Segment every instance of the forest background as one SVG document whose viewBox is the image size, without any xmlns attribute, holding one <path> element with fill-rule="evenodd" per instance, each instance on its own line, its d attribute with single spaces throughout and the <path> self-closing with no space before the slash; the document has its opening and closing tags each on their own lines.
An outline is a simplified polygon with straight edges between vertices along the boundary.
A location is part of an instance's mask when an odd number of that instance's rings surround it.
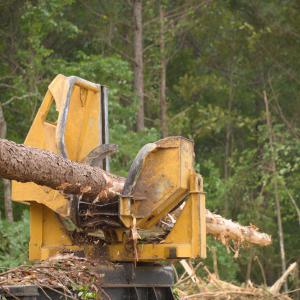
<svg viewBox="0 0 300 300">
<path fill-rule="evenodd" d="M 116 1 L 94 0 L 38 0 L 32 1 L 0 0 L 0 135 L 22 143 L 49 84 L 56 74 L 74 75 L 109 86 L 109 109 L 111 142 L 119 145 L 119 151 L 112 159 L 113 172 L 125 176 L 134 157 L 143 144 L 168 135 L 182 135 L 195 141 L 196 169 L 204 176 L 207 195 L 207 208 L 245 225 L 251 223 L 273 236 L 273 243 L 270 247 L 241 249 L 237 258 L 219 243 L 209 239 L 207 264 L 212 270 L 212 253 L 216 251 L 220 276 L 223 280 L 241 282 L 250 279 L 257 284 L 274 282 L 291 262 L 300 261 L 300 87 L 300 3 L 296 0 L 225 0 L 221 1 L 205 0 L 120 0 Z M 0 181 L 0 268 L 14 266 L 26 261 L 28 237 L 28 207 L 9 203 L 9 181 Z"/>
</svg>

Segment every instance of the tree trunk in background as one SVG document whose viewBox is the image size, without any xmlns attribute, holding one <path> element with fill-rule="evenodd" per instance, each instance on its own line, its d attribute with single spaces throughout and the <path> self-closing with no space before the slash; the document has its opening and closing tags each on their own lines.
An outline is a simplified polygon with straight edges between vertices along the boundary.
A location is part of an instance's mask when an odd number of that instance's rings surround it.
<svg viewBox="0 0 300 300">
<path fill-rule="evenodd" d="M 4 206 L 6 219 L 10 222 L 13 222 L 14 220 L 13 214 L 13 210 L 11 196 L 11 181 L 6 179 L 3 179 L 4 195 Z"/>
<path fill-rule="evenodd" d="M 133 3 L 134 30 L 134 87 L 135 93 L 138 98 L 139 103 L 138 107 L 137 120 L 137 131 L 140 131 L 144 129 L 144 90 L 143 57 L 143 40 L 142 17 L 142 0 L 134 0 Z"/>
<path fill-rule="evenodd" d="M 250 254 L 247 266 L 246 277 L 245 276 L 245 281 L 247 284 L 250 280 L 251 282 L 251 274 L 253 261 L 255 254 L 254 250 L 253 249 L 252 247 L 250 250 Z"/>
<path fill-rule="evenodd" d="M 265 91 L 263 91 L 266 113 L 266 121 L 268 130 L 270 150 L 271 150 L 271 169 L 273 177 L 272 179 L 273 183 L 275 198 L 275 202 L 277 218 L 278 232 L 281 258 L 282 274 L 285 273 L 286 269 L 286 262 L 284 242 L 284 236 L 282 223 L 281 210 L 280 198 L 278 188 L 277 172 L 277 168 L 275 158 L 274 139 L 272 125 L 271 117 L 269 109 L 269 105 L 267 95 Z M 285 291 L 287 291 L 287 285 L 285 281 Z"/>
<path fill-rule="evenodd" d="M 166 137 L 168 135 L 167 118 L 167 114 L 166 93 L 166 68 L 167 62 L 165 52 L 165 41 L 164 36 L 165 32 L 164 19 L 164 12 L 162 4 L 160 2 L 160 116 L 161 134 L 162 138 Z"/>
<path fill-rule="evenodd" d="M 79 163 L 65 159 L 61 156 L 48 151 L 18 144 L 4 139 L 0 139 L 0 177 L 21 182 L 33 182 L 37 184 L 47 186 L 54 189 L 63 191 L 68 194 L 83 194 L 89 197 L 94 198 L 98 197 L 100 201 L 108 202 L 116 196 L 116 193 L 122 192 L 124 183 L 124 179 L 110 174 L 99 168 L 94 168 L 86 164 Z"/>
<path fill-rule="evenodd" d="M 224 170 L 224 177 L 225 181 L 231 176 L 230 171 L 229 162 L 231 154 L 231 149 L 230 149 L 232 137 L 232 126 L 231 122 L 232 122 L 231 118 L 231 114 L 233 101 L 233 88 L 232 75 L 233 71 L 231 69 L 230 74 L 230 79 L 229 94 L 228 105 L 227 107 L 229 115 L 229 119 L 226 125 L 225 138 L 225 149 Z M 224 200 L 224 213 L 225 217 L 229 217 L 229 198 L 226 194 L 226 196 Z"/>
<path fill-rule="evenodd" d="M 3 179 L 4 197 L 4 202 L 5 214 L 6 218 L 9 222 L 13 222 L 14 220 L 13 215 L 13 211 L 11 197 L 11 184 L 10 180 L 6 179 Z M 7 130 L 7 126 L 2 107 L 1 103 L 0 105 L 0 138 L 5 138 L 6 136 Z"/>
</svg>

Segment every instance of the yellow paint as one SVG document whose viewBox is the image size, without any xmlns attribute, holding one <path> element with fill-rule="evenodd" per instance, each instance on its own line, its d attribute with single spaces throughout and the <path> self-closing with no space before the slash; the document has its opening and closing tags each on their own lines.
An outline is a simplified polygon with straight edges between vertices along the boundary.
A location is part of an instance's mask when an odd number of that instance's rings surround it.
<svg viewBox="0 0 300 300">
<path fill-rule="evenodd" d="M 111 261 L 131 261 L 135 260 L 130 244 L 126 234 L 129 230 L 148 229 L 154 226 L 169 213 L 185 200 L 185 205 L 177 220 L 176 224 L 164 241 L 157 243 L 143 243 L 138 241 L 137 248 L 139 261 L 173 260 L 187 258 L 206 257 L 205 197 L 202 178 L 194 172 L 194 151 L 192 142 L 181 137 L 170 137 L 157 142 L 157 148 L 146 155 L 131 194 L 120 197 L 119 217 L 123 224 L 124 228 L 112 229 L 105 232 L 106 240 L 111 243 L 107 248 Z M 73 244 L 60 218 L 69 217 L 70 211 L 69 202 L 57 191 L 31 183 L 21 183 L 13 182 L 12 196 L 15 201 L 30 203 L 30 236 L 29 255 L 31 260 L 46 259 L 64 249 L 83 250 L 88 254 L 93 252 L 92 246 L 80 246 Z M 94 148 L 100 144 L 101 140 L 100 115 L 100 86 L 81 80 L 75 83 L 71 97 L 64 135 L 66 150 L 69 158 L 76 161 L 81 161 Z M 63 132 L 59 129 L 63 119 L 63 112 L 66 106 L 66 100 L 71 81 L 75 78 L 58 75 L 49 86 L 48 90 L 26 138 L 25 144 L 59 153 L 63 150 L 59 141 L 63 138 Z M 46 121 L 52 104 L 59 113 L 57 120 L 53 122 Z"/>
<path fill-rule="evenodd" d="M 205 195 L 203 192 L 203 183 L 194 171 L 189 177 L 190 178 L 189 183 L 190 184 L 188 196 L 183 209 L 180 215 L 177 219 L 175 226 L 168 235 L 165 240 L 157 244 L 144 244 L 140 243 L 137 248 L 138 252 L 138 261 L 145 261 L 172 260 L 188 258 L 206 257 L 206 246 L 205 199 Z M 109 246 L 108 250 L 110 257 L 113 261 L 133 261 L 136 259 L 133 254 L 133 251 L 127 251 L 128 247 L 124 247 L 124 243 L 116 243 Z"/>
<path fill-rule="evenodd" d="M 61 222 L 59 218 L 69 216 L 69 202 L 62 194 L 47 187 L 37 185 L 33 183 L 21 183 L 13 182 L 12 189 L 12 197 L 15 202 L 30 202 L 30 238 L 29 253 L 30 259 L 45 259 L 63 249 L 78 248 L 78 246 L 74 246 Z M 99 145 L 101 137 L 100 122 L 100 86 L 83 81 L 75 83 L 71 97 L 65 132 L 65 139 L 66 149 L 70 159 L 77 161 L 81 161 L 92 149 Z M 49 150 L 55 153 L 59 153 L 58 140 L 61 134 L 57 129 L 58 125 L 61 120 L 63 110 L 66 105 L 66 100 L 71 78 L 61 75 L 57 75 L 50 85 L 26 138 L 24 144 L 43 149 Z M 47 122 L 47 116 L 53 104 L 58 114 L 58 120 L 51 122 Z"/>
<path fill-rule="evenodd" d="M 128 204 L 122 203 L 120 213 L 122 221 L 122 215 L 134 214 L 137 220 L 137 227 L 143 229 L 149 228 L 158 223 L 161 218 L 165 216 L 174 208 L 188 195 L 189 187 L 189 179 L 190 173 L 193 169 L 194 157 L 193 143 L 189 140 L 179 137 L 170 137 L 157 142 L 158 147 L 144 158 L 143 164 L 137 180 L 136 181 L 134 190 L 132 194 L 132 204 L 131 213 L 128 212 Z M 126 196 L 124 201 L 127 201 Z"/>
<path fill-rule="evenodd" d="M 30 229 L 29 260 L 36 260 L 45 259 L 54 254 L 65 249 L 78 249 L 78 247 L 74 247 L 57 214 L 56 214 L 51 210 L 44 205 L 36 203 L 31 203 L 30 208 Z"/>
</svg>

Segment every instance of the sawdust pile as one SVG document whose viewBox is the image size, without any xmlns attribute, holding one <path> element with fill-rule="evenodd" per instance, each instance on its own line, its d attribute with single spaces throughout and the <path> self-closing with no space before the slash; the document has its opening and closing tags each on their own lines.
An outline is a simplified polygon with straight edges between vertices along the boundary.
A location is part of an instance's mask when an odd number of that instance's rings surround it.
<svg viewBox="0 0 300 300">
<path fill-rule="evenodd" d="M 65 254 L 63 255 L 58 255 L 50 260 L 44 261 L 31 265 L 23 265 L 9 270 L 5 272 L 0 273 L 0 287 L 5 290 L 5 286 L 18 285 L 35 285 L 41 289 L 46 294 L 45 289 L 51 290 L 63 295 L 64 297 L 73 299 L 84 294 L 89 298 L 97 298 L 92 296 L 104 293 L 100 286 L 101 284 L 101 274 L 97 273 L 96 270 L 97 262 L 95 261 L 84 258 L 77 257 L 71 254 Z M 9 296 L 9 292 L 7 289 L 7 293 Z"/>
</svg>

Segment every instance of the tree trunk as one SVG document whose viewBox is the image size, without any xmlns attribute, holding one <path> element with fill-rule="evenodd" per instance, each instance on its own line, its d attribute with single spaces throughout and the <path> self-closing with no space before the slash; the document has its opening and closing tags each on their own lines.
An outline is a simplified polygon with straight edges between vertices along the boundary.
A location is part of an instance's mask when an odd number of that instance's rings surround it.
<svg viewBox="0 0 300 300">
<path fill-rule="evenodd" d="M 246 273 L 245 282 L 247 283 L 251 282 L 251 274 L 252 270 L 253 260 L 255 253 L 253 249 L 253 247 L 250 251 L 250 254 L 249 259 L 247 265 L 247 269 Z"/>
<path fill-rule="evenodd" d="M 218 268 L 217 250 L 216 247 L 212 246 L 214 247 L 211 247 L 211 251 L 213 259 L 213 267 L 214 273 L 217 279 L 220 279 Z"/>
<path fill-rule="evenodd" d="M 229 163 L 230 159 L 231 153 L 230 145 L 232 140 L 232 123 L 231 116 L 233 100 L 233 79 L 232 81 L 233 73 L 232 69 L 230 72 L 230 76 L 229 83 L 230 84 L 229 88 L 229 92 L 228 105 L 227 107 L 229 116 L 229 120 L 227 121 L 225 133 L 225 149 L 224 170 L 224 177 L 225 181 L 227 181 L 231 175 Z M 229 217 L 229 197 L 227 194 L 224 199 L 224 213 L 225 217 Z"/>
<path fill-rule="evenodd" d="M 165 52 L 165 41 L 164 37 L 165 33 L 164 16 L 164 10 L 162 5 L 160 2 L 160 116 L 161 134 L 162 138 L 166 137 L 168 135 L 167 120 L 167 114 L 166 93 L 166 68 L 167 62 Z"/>
<path fill-rule="evenodd" d="M 286 262 L 284 242 L 284 236 L 282 222 L 281 211 L 280 198 L 278 189 L 277 170 L 275 159 L 274 139 L 272 125 L 271 117 L 269 109 L 269 105 L 267 95 L 265 91 L 263 93 L 265 105 L 266 113 L 266 121 L 268 129 L 269 138 L 269 142 L 271 153 L 271 168 L 273 176 L 273 183 L 275 199 L 276 212 L 277 216 L 278 232 L 280 248 L 281 259 L 282 273 L 284 274 L 286 270 Z M 287 291 L 287 285 L 285 281 L 285 291 Z"/>
<path fill-rule="evenodd" d="M 3 108 L 2 110 L 2 106 L 0 103 L 0 138 L 5 138 L 6 136 L 7 130 L 7 126 L 6 121 L 4 117 Z"/>
<path fill-rule="evenodd" d="M 21 182 L 33 182 L 37 184 L 42 185 L 71 194 L 83 194 L 89 197 L 99 197 L 102 201 L 107 201 L 113 198 L 118 193 L 122 191 L 124 183 L 124 179 L 107 173 L 99 168 L 94 168 L 88 165 L 77 163 L 63 158 L 63 157 L 48 151 L 17 144 L 8 140 L 0 139 L 0 177 Z"/>
<path fill-rule="evenodd" d="M 11 181 L 6 179 L 3 179 L 4 195 L 4 206 L 6 219 L 11 223 L 14 221 L 13 212 L 12 202 L 11 197 Z"/>
<path fill-rule="evenodd" d="M 137 130 L 141 132 L 144 128 L 144 90 L 143 57 L 143 42 L 142 19 L 142 0 L 134 0 L 133 3 L 134 30 L 134 90 L 139 102 L 137 117 Z"/>
<path fill-rule="evenodd" d="M 6 219 L 10 222 L 13 222 L 14 220 L 13 215 L 13 211 L 11 197 L 11 184 L 10 180 L 4 179 L 3 178 L 4 196 L 4 206 Z M 0 105 L 0 138 L 5 138 L 6 136 L 7 130 L 7 126 L 2 107 L 1 103 Z"/>
</svg>

